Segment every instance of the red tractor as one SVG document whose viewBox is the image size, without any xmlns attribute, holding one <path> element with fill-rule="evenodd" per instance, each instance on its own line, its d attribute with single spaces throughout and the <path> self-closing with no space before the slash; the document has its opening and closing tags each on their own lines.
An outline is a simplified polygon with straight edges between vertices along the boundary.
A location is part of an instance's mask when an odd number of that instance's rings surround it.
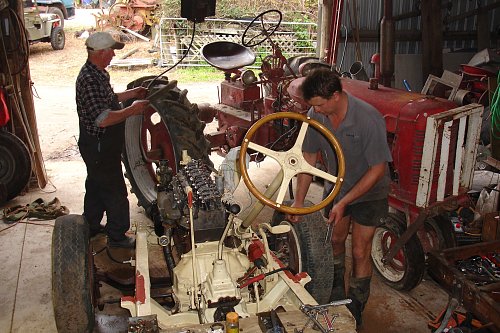
<svg viewBox="0 0 500 333">
<path fill-rule="evenodd" d="M 420 283 L 425 271 L 425 253 L 431 250 L 455 245 L 454 231 L 450 216 L 471 204 L 467 193 L 471 185 L 477 151 L 483 107 L 477 104 L 458 107 L 454 102 L 440 98 L 380 86 L 344 77 L 343 84 L 345 91 L 369 103 L 379 110 L 386 120 L 388 142 L 392 151 L 393 161 L 391 168 L 392 183 L 390 197 L 391 212 L 385 223 L 377 229 L 373 245 L 372 257 L 376 269 L 387 283 L 398 290 L 410 290 Z M 316 59 L 304 58 L 286 59 L 270 36 L 278 29 L 282 14 L 274 9 L 259 15 L 249 24 L 242 37 L 242 45 L 230 42 L 215 42 L 204 46 L 202 53 L 208 63 L 224 72 L 225 78 L 220 87 L 220 104 L 200 108 L 186 99 L 186 91 L 178 90 L 175 81 L 160 79 L 155 82 L 151 99 L 154 107 L 143 119 L 131 119 L 127 121 L 125 163 L 128 177 L 141 205 L 151 214 L 155 215 L 157 178 L 154 161 L 166 159 L 175 174 L 185 149 L 191 157 L 208 161 L 209 153 L 216 149 L 224 154 L 241 145 L 243 138 L 253 124 L 268 115 L 307 112 L 307 107 L 292 98 L 288 90 L 294 79 L 313 66 L 331 66 Z M 252 159 L 258 160 L 277 151 L 287 151 L 301 132 L 299 122 L 293 117 L 272 117 L 251 129 L 255 145 L 244 148 L 261 147 L 253 150 Z M 241 69 L 254 63 L 256 55 L 248 48 L 270 41 L 273 52 L 262 60 L 261 73 L 257 75 L 252 71 Z M 219 129 L 214 133 L 204 134 L 204 121 L 211 121 L 215 115 Z M 270 199 L 265 204 L 281 210 L 285 191 L 281 189 L 277 200 Z M 143 78 L 131 83 L 129 87 L 148 83 L 153 78 Z M 283 188 L 290 182 L 285 178 Z M 140 138 L 134 133 L 141 133 Z"/>
</svg>

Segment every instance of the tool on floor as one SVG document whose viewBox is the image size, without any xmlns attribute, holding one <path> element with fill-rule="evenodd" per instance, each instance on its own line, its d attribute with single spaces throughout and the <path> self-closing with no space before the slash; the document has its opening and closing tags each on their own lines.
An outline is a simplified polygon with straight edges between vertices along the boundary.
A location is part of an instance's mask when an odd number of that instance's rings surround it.
<svg viewBox="0 0 500 333">
<path fill-rule="evenodd" d="M 322 305 L 301 305 L 300 309 L 308 318 L 302 329 L 295 329 L 294 332 L 297 333 L 303 333 L 310 323 L 313 322 L 315 328 L 319 330 L 323 333 L 327 333 L 335 331 L 333 324 L 338 316 L 338 314 L 332 314 L 330 318 L 328 311 L 329 307 L 339 306 L 348 304 L 352 302 L 351 298 L 342 300 L 334 301 L 330 303 Z M 326 327 L 319 321 L 321 316 Z"/>
</svg>

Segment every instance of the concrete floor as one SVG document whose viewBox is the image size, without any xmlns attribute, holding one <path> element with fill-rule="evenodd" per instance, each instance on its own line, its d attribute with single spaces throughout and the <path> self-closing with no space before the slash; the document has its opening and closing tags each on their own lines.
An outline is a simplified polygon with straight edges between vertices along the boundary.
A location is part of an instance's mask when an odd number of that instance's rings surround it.
<svg viewBox="0 0 500 333">
<path fill-rule="evenodd" d="M 0 333 L 7 332 L 23 333 L 28 332 L 56 332 L 51 299 L 51 237 L 54 221 L 31 221 L 8 226 L 0 221 L 0 253 L 4 254 L 3 267 L 0 271 Z M 50 200 L 57 196 L 73 213 L 81 214 L 83 206 L 85 168 L 77 149 L 78 128 L 74 100 L 74 86 L 37 86 L 37 91 L 42 98 L 35 100 L 39 129 L 46 169 L 50 182 L 44 189 L 34 188 L 28 193 L 12 200 L 8 205 L 27 204 L 38 198 Z M 371 333 L 428 332 L 427 323 L 437 315 L 447 303 L 447 294 L 431 280 L 425 279 L 417 288 L 407 293 L 398 292 L 386 286 L 375 276 L 372 285 L 372 293 L 364 314 L 364 326 L 359 332 Z M 216 84 L 203 86 L 187 85 L 191 102 L 213 102 Z M 146 219 L 141 208 L 136 206 L 136 199 L 133 194 L 128 197 L 131 202 L 131 214 L 133 222 Z M 239 189 L 241 201 L 248 201 L 249 195 L 247 191 Z M 253 165 L 253 172 L 261 172 L 266 175 L 265 167 L 257 168 Z M 115 332 L 116 328 L 109 328 L 97 331 Z M 269 210 L 264 216 L 270 216 Z"/>
</svg>

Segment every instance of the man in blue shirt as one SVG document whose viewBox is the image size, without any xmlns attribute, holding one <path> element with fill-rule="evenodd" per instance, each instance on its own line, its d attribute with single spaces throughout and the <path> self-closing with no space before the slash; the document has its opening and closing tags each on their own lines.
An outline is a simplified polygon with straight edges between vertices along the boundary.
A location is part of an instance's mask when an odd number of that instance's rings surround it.
<svg viewBox="0 0 500 333">
<path fill-rule="evenodd" d="M 362 321 L 361 315 L 368 299 L 372 272 L 371 247 L 375 229 L 388 212 L 389 171 L 387 163 L 393 160 L 387 143 L 385 121 L 376 109 L 363 101 L 342 91 L 341 81 L 337 74 L 327 69 L 318 69 L 306 76 L 300 87 L 303 98 L 311 107 L 307 115 L 323 124 L 335 135 L 344 153 L 346 171 L 342 187 L 332 206 L 327 210 L 328 222 L 334 224 L 332 240 L 334 260 L 333 284 L 330 301 L 346 298 L 346 294 L 344 281 L 346 241 L 352 223 L 352 247 L 353 269 L 347 297 L 353 301 L 347 306 L 360 326 Z M 336 174 L 337 161 L 333 149 L 323 136 L 313 128 L 309 128 L 302 147 L 304 157 L 308 163 L 315 166 L 319 152 L 329 173 Z M 298 174 L 294 207 L 302 207 L 313 176 L 306 174 Z M 300 216 L 289 216 L 290 222 L 300 222 Z M 325 184 L 325 194 L 330 192 L 331 184 Z"/>
</svg>

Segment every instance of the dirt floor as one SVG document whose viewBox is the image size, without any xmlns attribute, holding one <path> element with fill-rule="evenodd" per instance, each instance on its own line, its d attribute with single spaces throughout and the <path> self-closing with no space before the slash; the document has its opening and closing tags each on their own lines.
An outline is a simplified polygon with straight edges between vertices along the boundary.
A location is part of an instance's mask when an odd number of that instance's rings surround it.
<svg viewBox="0 0 500 333">
<path fill-rule="evenodd" d="M 86 58 L 84 40 L 74 37 L 73 33 L 67 32 L 66 48 L 60 51 L 53 51 L 49 43 L 31 45 L 30 67 L 35 97 L 35 107 L 40 141 L 49 183 L 44 189 L 32 188 L 29 192 L 14 199 L 7 205 L 26 204 L 39 197 L 49 200 L 57 196 L 74 214 L 81 214 L 83 209 L 85 169 L 76 144 L 78 137 L 78 121 L 76 113 L 74 84 L 79 70 Z M 51 297 L 51 238 L 53 221 L 32 224 L 6 225 L 0 222 L 0 253 L 10 253 L 5 260 L 0 279 L 0 332 L 56 332 Z M 372 295 L 365 311 L 364 319 L 365 325 L 359 332 L 415 332 L 419 333 L 428 332 L 427 324 L 446 304 L 447 294 L 428 278 L 411 292 L 401 293 L 386 286 L 375 276 L 372 286 Z M 217 103 L 217 82 L 191 83 L 179 82 L 179 88 L 189 90 L 188 98 L 195 103 Z M 110 69 L 111 80 L 116 92 L 124 89 L 127 83 L 143 76 L 159 74 L 163 69 L 155 67 L 143 67 L 136 69 Z M 137 41 L 126 45 L 124 49 L 116 52 L 118 57 L 136 47 L 141 49 L 135 57 L 157 56 L 150 42 Z M 142 208 L 136 206 L 136 198 L 130 193 L 132 222 L 146 219 Z M 116 326 L 106 327 L 106 313 L 97 319 L 102 321 L 99 332 L 116 332 Z M 248 204 L 249 194 L 243 191 L 240 198 Z M 167 74 L 171 79 L 175 79 L 175 72 Z M 78 30 L 78 24 L 73 24 L 72 31 Z M 71 27 L 73 21 L 67 21 L 66 26 Z M 80 26 L 85 27 L 88 21 Z"/>
</svg>

